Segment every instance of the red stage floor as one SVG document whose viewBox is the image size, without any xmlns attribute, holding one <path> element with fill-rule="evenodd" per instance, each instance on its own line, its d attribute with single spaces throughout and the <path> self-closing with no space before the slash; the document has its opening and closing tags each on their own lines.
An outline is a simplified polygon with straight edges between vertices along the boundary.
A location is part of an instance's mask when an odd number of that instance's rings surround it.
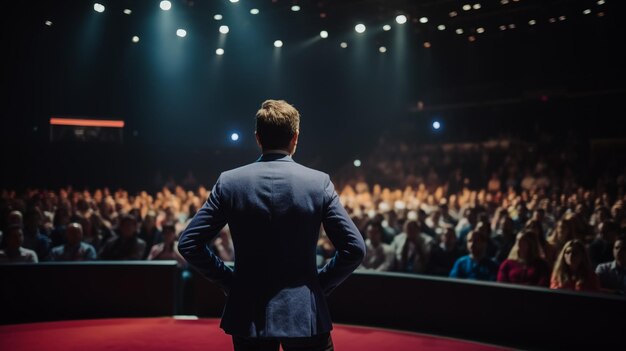
<svg viewBox="0 0 626 351">
<path fill-rule="evenodd" d="M 63 350 L 119 351 L 124 350 L 168 351 L 179 350 L 184 351 L 211 351 L 232 350 L 231 338 L 219 328 L 219 320 L 214 319 L 183 320 L 174 318 L 162 318 L 108 319 L 53 322 L 0 326 L 0 350 L 13 351 L 36 350 L 58 351 Z M 422 334 L 402 332 L 374 328 L 335 324 L 332 334 L 336 351 L 368 351 L 379 350 L 398 351 L 421 350 L 425 351 L 436 350 L 505 350 L 500 347 Z"/>
</svg>

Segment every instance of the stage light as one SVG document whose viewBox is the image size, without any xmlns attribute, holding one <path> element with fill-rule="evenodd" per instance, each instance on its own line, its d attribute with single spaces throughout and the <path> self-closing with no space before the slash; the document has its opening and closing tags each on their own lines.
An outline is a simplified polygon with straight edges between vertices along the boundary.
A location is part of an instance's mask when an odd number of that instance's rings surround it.
<svg viewBox="0 0 626 351">
<path fill-rule="evenodd" d="M 464 33 L 463 29 L 462 28 L 458 28 L 457 30 L 456 28 L 456 33 L 460 35 Z"/>
<path fill-rule="evenodd" d="M 170 10 L 172 5 L 170 1 L 165 0 L 160 2 L 160 7 L 163 11 L 167 11 Z"/>
<path fill-rule="evenodd" d="M 326 39 L 324 38 L 328 38 L 329 35 L 327 31 L 324 30 L 320 32 L 320 37 Z"/>
<path fill-rule="evenodd" d="M 502 31 L 506 30 L 508 28 L 504 25 L 500 25 L 502 26 L 499 26 L 499 29 Z"/>
<path fill-rule="evenodd" d="M 555 23 L 556 21 L 556 19 L 554 18 L 549 18 L 549 23 Z"/>
<path fill-rule="evenodd" d="M 476 40 L 476 37 L 472 35 L 471 35 L 468 37 L 468 41 L 473 42 Z"/>
<path fill-rule="evenodd" d="M 419 20 L 420 23 L 424 24 L 428 22 L 428 18 L 426 17 L 421 17 Z"/>
<path fill-rule="evenodd" d="M 442 24 L 437 26 L 438 30 L 442 31 L 446 29 L 446 26 Z"/>
<path fill-rule="evenodd" d="M 360 167 L 362 163 L 361 162 L 359 159 L 355 159 L 357 160 L 354 160 L 353 165 L 356 167 Z"/>
<path fill-rule="evenodd" d="M 231 3 L 235 3 L 239 2 L 239 0 L 230 0 Z"/>
<path fill-rule="evenodd" d="M 105 11 L 105 9 L 104 5 L 97 3 L 95 3 L 94 6 L 94 10 L 97 12 L 101 13 Z"/>
<path fill-rule="evenodd" d="M 433 129 L 438 130 L 441 128 L 441 123 L 438 121 L 434 121 L 432 124 Z"/>
<path fill-rule="evenodd" d="M 565 21 L 566 20 L 566 16 L 560 16 L 559 19 L 561 21 Z"/>
<path fill-rule="evenodd" d="M 260 10 L 259 12 L 259 9 L 254 8 L 250 10 L 250 12 L 252 15 L 256 15 L 259 14 Z"/>
<path fill-rule="evenodd" d="M 223 34 L 227 34 L 229 31 L 229 27 L 225 25 L 223 25 L 219 27 L 219 32 Z"/>
<path fill-rule="evenodd" d="M 403 24 L 407 22 L 407 17 L 404 15 L 397 15 L 395 19 L 398 24 Z"/>
<path fill-rule="evenodd" d="M 475 10 L 479 10 L 481 8 L 481 4 L 479 3 L 477 3 L 473 5 L 473 9 Z"/>
<path fill-rule="evenodd" d="M 293 12 L 297 12 L 300 11 L 301 8 L 299 8 L 301 7 L 297 5 L 293 5 L 291 8 L 291 9 Z"/>
<path fill-rule="evenodd" d="M 176 34 L 178 36 L 182 38 L 186 36 L 187 34 L 186 30 L 182 29 L 177 29 Z"/>
<path fill-rule="evenodd" d="M 511 29 L 515 29 L 516 27 L 516 25 L 514 24 L 509 24 L 508 28 Z"/>
<path fill-rule="evenodd" d="M 431 43 L 427 41 L 425 43 L 424 41 L 423 47 L 429 49 L 427 48 L 431 48 Z"/>
<path fill-rule="evenodd" d="M 604 0 L 598 0 L 597 3 L 598 5 L 602 5 L 606 3 L 605 2 Z"/>
<path fill-rule="evenodd" d="M 465 5 L 464 4 L 462 8 L 464 11 L 468 11 L 471 10 L 472 7 L 470 6 L 472 5 L 466 4 Z"/>
<path fill-rule="evenodd" d="M 583 12 L 583 14 L 587 15 L 591 13 L 591 10 L 589 9 L 585 9 Z"/>
<path fill-rule="evenodd" d="M 128 9 L 124 9 L 123 12 L 124 14 L 129 15 L 132 13 L 132 10 Z"/>
<path fill-rule="evenodd" d="M 137 36 L 133 36 L 132 38 L 132 42 L 134 43 L 138 43 L 140 40 L 141 39 Z"/>
<path fill-rule="evenodd" d="M 220 56 L 224 54 L 225 53 L 224 49 L 220 48 L 216 49 L 216 54 Z"/>
<path fill-rule="evenodd" d="M 455 11 L 451 11 L 449 14 L 450 17 L 455 17 L 459 14 Z"/>
<path fill-rule="evenodd" d="M 385 53 L 387 51 L 386 47 L 382 46 L 380 47 L 379 48 L 379 52 L 381 53 Z"/>
<path fill-rule="evenodd" d="M 216 14 L 213 16 L 214 20 L 219 21 L 223 19 L 223 16 L 220 14 Z"/>
<path fill-rule="evenodd" d="M 387 24 L 388 25 L 384 25 L 383 28 L 384 31 L 388 31 L 391 30 L 391 26 Z"/>
<path fill-rule="evenodd" d="M 528 23 L 530 26 L 534 26 L 536 24 L 536 20 L 533 19 L 528 22 Z"/>
<path fill-rule="evenodd" d="M 53 23 L 51 21 L 47 20 L 46 22 L 45 20 L 45 25 L 48 26 L 52 26 Z"/>
<path fill-rule="evenodd" d="M 280 40 L 276 40 L 274 43 L 274 47 L 279 48 L 283 46 L 283 42 Z"/>
<path fill-rule="evenodd" d="M 237 133 L 232 133 L 230 137 L 232 141 L 236 141 L 239 140 L 239 134 Z"/>
<path fill-rule="evenodd" d="M 505 5 L 509 3 L 509 0 L 502 0 L 499 2 L 503 5 Z"/>
<path fill-rule="evenodd" d="M 341 42 L 340 45 L 340 47 L 344 49 L 348 47 L 348 44 L 345 42 Z"/>
<path fill-rule="evenodd" d="M 358 24 L 355 26 L 355 30 L 357 33 L 361 33 L 365 32 L 366 28 L 367 27 L 363 24 Z"/>
<path fill-rule="evenodd" d="M 476 32 L 479 34 L 481 34 L 485 32 L 485 29 L 482 27 L 478 27 L 480 28 L 477 28 Z"/>
</svg>

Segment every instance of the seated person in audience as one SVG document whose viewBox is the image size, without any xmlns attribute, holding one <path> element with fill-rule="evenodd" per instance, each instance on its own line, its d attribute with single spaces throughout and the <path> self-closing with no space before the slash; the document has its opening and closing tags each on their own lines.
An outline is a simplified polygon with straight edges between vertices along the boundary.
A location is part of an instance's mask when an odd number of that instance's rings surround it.
<svg viewBox="0 0 626 351">
<path fill-rule="evenodd" d="M 156 244 L 163 242 L 163 235 L 161 231 L 157 228 L 156 224 L 157 214 L 153 211 L 149 211 L 145 216 L 142 222 L 139 234 L 139 238 L 145 241 L 147 250 L 144 255 L 144 258 L 147 258 L 149 254 L 152 247 Z"/>
<path fill-rule="evenodd" d="M 55 261 L 75 261 L 96 260 L 96 252 L 93 246 L 82 241 L 83 235 L 83 227 L 78 223 L 74 222 L 67 225 L 65 231 L 66 235 L 65 244 L 54 247 L 51 251 L 50 256 L 50 260 Z"/>
<path fill-rule="evenodd" d="M 626 295 L 626 248 L 623 247 L 626 243 L 626 235 L 622 235 L 615 240 L 613 248 L 613 255 L 615 259 L 611 262 L 603 263 L 597 266 L 595 271 L 599 278 L 601 287 L 606 291 L 616 293 L 622 295 Z"/>
<path fill-rule="evenodd" d="M 419 222 L 414 219 L 405 221 L 404 227 L 404 231 L 396 236 L 392 244 L 395 252 L 396 271 L 411 273 L 421 273 L 425 271 L 429 253 L 429 248 L 432 238 L 428 235 L 421 232 Z"/>
<path fill-rule="evenodd" d="M 468 233 L 466 238 L 468 254 L 458 259 L 455 263 L 449 274 L 450 277 L 468 279 L 490 281 L 495 281 L 497 277 L 498 266 L 496 262 L 486 256 L 486 246 L 487 240 L 481 232 L 473 230 Z"/>
<path fill-rule="evenodd" d="M 163 242 L 155 244 L 151 247 L 150 253 L 147 258 L 149 260 L 174 260 L 178 261 L 178 265 L 182 267 L 185 263 L 184 258 L 180 254 L 178 250 L 178 241 L 177 241 L 175 225 L 174 223 L 167 223 L 162 226 Z"/>
<path fill-rule="evenodd" d="M 457 244 L 458 240 L 453 227 L 449 226 L 443 228 L 441 232 L 438 235 L 438 240 L 436 244 L 432 245 L 429 261 L 428 261 L 426 273 L 429 274 L 441 276 L 448 276 L 448 275 L 457 259 L 463 256 L 463 250 L 460 249 Z"/>
<path fill-rule="evenodd" d="M 589 255 L 591 263 L 594 268 L 599 264 L 613 261 L 614 258 L 613 253 L 614 242 L 619 234 L 619 229 L 616 223 L 611 220 L 605 220 L 598 225 L 598 229 L 599 231 L 597 236 L 589 246 Z"/>
<path fill-rule="evenodd" d="M 539 245 L 535 238 L 535 234 L 529 231 L 523 231 L 518 234 L 516 241 L 508 257 L 500 266 L 498 273 L 497 281 L 500 282 L 517 284 L 548 287 L 550 279 L 550 270 L 546 261 L 540 257 L 539 251 L 540 251 Z"/>
<path fill-rule="evenodd" d="M 496 253 L 494 257 L 496 262 L 500 263 L 507 259 L 512 248 L 516 241 L 516 236 L 514 230 L 514 223 L 511 217 L 507 215 L 500 217 L 499 223 L 497 225 L 495 238 L 494 236 L 493 241 L 496 247 Z"/>
<path fill-rule="evenodd" d="M 7 262 L 23 262 L 38 263 L 38 257 L 35 251 L 22 247 L 24 237 L 21 225 L 17 224 L 13 224 L 8 227 L 3 239 L 4 245 L 4 249 L 0 251 L 0 263 Z"/>
<path fill-rule="evenodd" d="M 370 222 L 366 228 L 366 254 L 359 268 L 363 269 L 379 271 L 388 271 L 393 268 L 395 256 L 395 251 L 391 246 L 382 242 L 383 232 L 383 228 L 380 222 Z"/>
<path fill-rule="evenodd" d="M 228 225 L 225 225 L 220 231 L 217 238 L 213 241 L 212 247 L 215 253 L 224 261 L 229 262 L 233 262 L 235 259 L 234 245 L 232 239 Z"/>
<path fill-rule="evenodd" d="M 552 272 L 550 288 L 555 289 L 563 289 L 579 291 L 587 291 L 592 292 L 599 291 L 600 287 L 598 278 L 592 268 L 584 243 L 581 240 L 575 239 L 567 242 L 558 256 Z"/>
<path fill-rule="evenodd" d="M 565 244 L 567 242 L 576 238 L 575 234 L 576 226 L 574 220 L 574 215 L 570 213 L 564 215 L 562 219 L 558 221 L 556 227 L 552 232 L 547 239 L 547 251 L 551 253 L 547 259 L 553 259 L 547 262 L 553 266 L 555 262 L 557 256 L 560 252 Z"/>
<path fill-rule="evenodd" d="M 24 221 L 23 232 L 24 236 L 23 247 L 29 249 L 34 250 L 40 260 L 45 260 L 48 256 L 51 245 L 51 241 L 48 236 L 42 233 L 40 227 L 43 217 L 41 212 L 38 208 L 34 208 L 27 211 L 24 216 Z"/>
<path fill-rule="evenodd" d="M 138 238 L 137 231 L 137 221 L 133 215 L 128 214 L 121 216 L 119 223 L 118 235 L 108 240 L 103 247 L 99 257 L 104 260 L 139 260 L 143 258 L 146 244 L 142 239 Z"/>
<path fill-rule="evenodd" d="M 436 227 L 432 228 L 427 225 L 426 221 L 428 217 L 425 211 L 421 209 L 420 208 L 417 212 L 417 220 L 419 224 L 419 227 L 421 232 L 426 234 L 432 238 L 433 240 L 436 236 L 436 230 L 435 232 Z"/>
</svg>

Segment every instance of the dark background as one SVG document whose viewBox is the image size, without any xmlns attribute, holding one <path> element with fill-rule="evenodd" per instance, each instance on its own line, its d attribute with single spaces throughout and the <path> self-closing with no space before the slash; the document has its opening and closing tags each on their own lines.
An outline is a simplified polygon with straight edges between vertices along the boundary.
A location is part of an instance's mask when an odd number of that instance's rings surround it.
<svg viewBox="0 0 626 351">
<path fill-rule="evenodd" d="M 373 150 L 382 134 L 418 143 L 479 141 L 502 136 L 513 136 L 532 141 L 545 131 L 555 138 L 573 133 L 584 144 L 600 139 L 624 139 L 624 70 L 622 2 L 521 0 L 504 5 L 497 1 L 481 1 L 481 10 L 463 11 L 459 1 L 299 1 L 302 11 L 291 12 L 292 1 L 172 1 L 172 11 L 160 11 L 158 1 L 101 1 L 106 7 L 104 14 L 93 11 L 93 1 L 73 0 L 57 2 L 39 0 L 3 3 L 3 87 L 0 130 L 2 166 L 0 188 L 55 187 L 68 185 L 125 187 L 132 190 L 157 188 L 168 175 L 179 181 L 191 170 L 201 182 L 210 186 L 219 172 L 254 160 L 259 155 L 253 137 L 254 114 L 265 98 L 286 99 L 302 112 L 301 138 L 296 159 L 301 163 L 330 172 Z M 122 143 L 80 142 L 50 142 L 49 118 L 53 116 L 125 120 Z M 400 13 L 407 14 L 409 22 L 401 26 L 393 20 Z M 365 34 L 355 34 L 354 25 L 360 22 L 368 26 Z M 218 26 L 225 24 L 231 28 L 226 36 L 218 34 Z M 444 127 L 435 133 L 430 124 L 438 119 Z M 175 36 L 177 27 L 188 30 L 185 39 Z M 236 144 L 228 139 L 234 131 L 242 136 Z M 277 38 L 286 44 L 279 50 L 271 45 Z M 328 39 L 319 38 L 320 29 L 331 33 Z M 217 47 L 225 48 L 225 56 L 214 55 Z M 225 16 L 221 22 L 212 19 L 217 12 Z M 259 16 L 248 13 L 252 7 L 260 9 Z M 382 31 L 382 24 L 391 24 L 392 31 Z M 421 16 L 429 17 L 428 24 L 418 23 Z M 140 36 L 139 44 L 130 42 L 133 35 Z M 447 26 L 445 31 L 437 31 L 438 23 Z M 388 49 L 384 55 L 377 50 L 382 45 Z M 348 43 L 348 49 L 339 48 L 342 40 Z M 121 12 L 126 8 L 133 10 L 130 16 Z M 463 28 L 463 35 L 455 34 L 455 28 Z"/>
</svg>

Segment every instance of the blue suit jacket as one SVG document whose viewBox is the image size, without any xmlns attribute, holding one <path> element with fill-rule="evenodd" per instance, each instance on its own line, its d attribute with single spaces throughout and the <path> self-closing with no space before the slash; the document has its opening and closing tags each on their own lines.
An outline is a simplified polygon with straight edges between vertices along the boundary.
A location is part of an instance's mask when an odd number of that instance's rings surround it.
<svg viewBox="0 0 626 351">
<path fill-rule="evenodd" d="M 325 297 L 358 267 L 364 257 L 365 249 L 363 238 L 341 204 L 328 175 L 295 163 L 290 156 L 279 154 L 266 154 L 254 163 L 222 173 L 216 183 L 207 201 L 196 214 L 179 238 L 179 251 L 192 266 L 225 291 L 227 300 L 222 316 L 221 327 L 228 334 L 252 337 L 306 337 L 332 331 L 332 324 Z M 207 246 L 227 222 L 229 226 L 235 249 L 235 269 L 228 268 Z M 319 271 L 316 265 L 316 248 L 321 224 L 337 250 L 335 257 Z"/>
</svg>

